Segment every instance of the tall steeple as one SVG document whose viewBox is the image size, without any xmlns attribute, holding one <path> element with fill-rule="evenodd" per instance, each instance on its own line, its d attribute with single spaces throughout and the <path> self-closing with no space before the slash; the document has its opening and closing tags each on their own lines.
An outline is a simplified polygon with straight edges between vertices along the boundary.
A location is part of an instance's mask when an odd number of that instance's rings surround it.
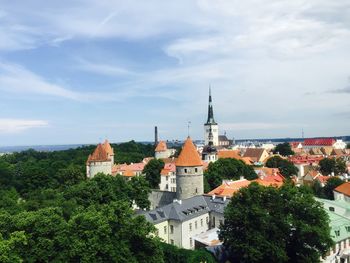
<svg viewBox="0 0 350 263">
<path fill-rule="evenodd" d="M 211 87 L 209 85 L 209 97 L 208 112 L 208 116 L 206 124 L 217 125 L 217 124 L 214 119 L 214 117 L 212 101 L 211 91 Z"/>
</svg>

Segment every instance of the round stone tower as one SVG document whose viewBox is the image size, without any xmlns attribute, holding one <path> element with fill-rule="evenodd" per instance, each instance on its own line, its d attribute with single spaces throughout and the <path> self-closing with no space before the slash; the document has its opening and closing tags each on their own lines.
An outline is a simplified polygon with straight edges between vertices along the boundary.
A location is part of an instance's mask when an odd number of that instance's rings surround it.
<svg viewBox="0 0 350 263">
<path fill-rule="evenodd" d="M 177 199 L 181 200 L 189 198 L 197 195 L 201 195 L 204 193 L 203 180 L 203 167 L 201 159 L 190 137 L 188 137 L 178 158 L 176 162 L 176 187 Z"/>
</svg>

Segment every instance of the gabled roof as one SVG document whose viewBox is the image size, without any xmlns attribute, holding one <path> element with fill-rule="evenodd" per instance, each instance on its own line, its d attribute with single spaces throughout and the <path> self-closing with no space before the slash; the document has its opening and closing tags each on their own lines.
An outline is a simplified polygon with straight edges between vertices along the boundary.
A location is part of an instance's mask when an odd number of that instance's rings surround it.
<svg viewBox="0 0 350 263">
<path fill-rule="evenodd" d="M 342 184 L 333 190 L 339 193 L 341 193 L 345 195 L 350 197 L 350 182 L 346 182 Z"/>
<path fill-rule="evenodd" d="M 157 146 L 155 150 L 155 152 L 162 152 L 167 151 L 167 146 L 165 141 L 160 141 Z"/>
<path fill-rule="evenodd" d="M 98 161 L 110 161 L 109 156 L 107 152 L 102 144 L 98 144 L 92 155 L 89 155 L 88 160 L 87 162 Z"/>
<path fill-rule="evenodd" d="M 303 145 L 306 146 L 331 146 L 337 141 L 333 138 L 313 138 L 311 139 L 305 139 Z"/>
<path fill-rule="evenodd" d="M 176 166 L 184 167 L 191 166 L 202 166 L 202 161 L 190 137 L 188 137 L 185 142 L 180 154 L 177 160 L 176 161 Z"/>
<path fill-rule="evenodd" d="M 240 151 L 238 150 L 221 150 L 219 151 L 218 152 L 218 158 L 232 158 L 239 159 L 241 158 L 240 153 Z"/>
<path fill-rule="evenodd" d="M 174 220 L 183 222 L 197 217 L 208 213 L 212 211 L 223 214 L 224 209 L 229 202 L 229 199 L 216 198 L 214 199 L 209 196 L 200 195 L 185 199 L 180 202 L 174 200 L 174 202 L 159 208 L 149 211 L 139 211 L 139 215 L 140 214 L 145 216 L 146 220 L 154 224 L 157 224 L 167 220 Z"/>
<path fill-rule="evenodd" d="M 247 148 L 246 152 L 244 153 L 243 157 L 247 157 L 251 158 L 254 162 L 259 161 L 259 160 L 262 156 L 265 151 L 265 149 L 261 148 Z"/>
</svg>

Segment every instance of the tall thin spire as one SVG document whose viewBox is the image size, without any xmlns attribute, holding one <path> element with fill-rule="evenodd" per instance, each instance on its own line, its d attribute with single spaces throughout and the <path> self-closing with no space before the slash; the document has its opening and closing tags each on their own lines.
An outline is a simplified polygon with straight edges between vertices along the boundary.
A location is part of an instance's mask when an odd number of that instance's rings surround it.
<svg viewBox="0 0 350 263">
<path fill-rule="evenodd" d="M 209 99 L 208 110 L 208 114 L 207 123 L 205 124 L 210 124 L 215 125 L 217 124 L 214 119 L 213 107 L 212 102 L 211 87 L 209 84 Z"/>
</svg>

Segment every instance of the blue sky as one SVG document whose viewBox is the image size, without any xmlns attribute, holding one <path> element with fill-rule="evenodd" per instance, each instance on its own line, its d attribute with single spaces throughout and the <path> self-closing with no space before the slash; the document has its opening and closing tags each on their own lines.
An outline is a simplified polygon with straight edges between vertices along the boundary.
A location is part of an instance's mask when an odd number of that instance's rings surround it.
<svg viewBox="0 0 350 263">
<path fill-rule="evenodd" d="M 273 0 L 257 1 L 220 0 L 136 1 L 81 0 L 70 1 L 1 0 L 0 12 L 0 145 L 94 143 L 107 138 L 114 142 L 132 140 L 153 140 L 153 126 L 158 125 L 161 139 L 184 139 L 187 135 L 187 122 L 191 121 L 191 136 L 198 139 L 203 137 L 203 124 L 206 119 L 208 86 L 212 86 L 215 116 L 222 132 L 226 131 L 229 137 L 242 138 L 293 137 L 301 136 L 301 129 L 305 130 L 305 136 L 330 136 L 350 134 L 350 5 L 348 0 L 301 0 L 287 1 Z"/>
</svg>

